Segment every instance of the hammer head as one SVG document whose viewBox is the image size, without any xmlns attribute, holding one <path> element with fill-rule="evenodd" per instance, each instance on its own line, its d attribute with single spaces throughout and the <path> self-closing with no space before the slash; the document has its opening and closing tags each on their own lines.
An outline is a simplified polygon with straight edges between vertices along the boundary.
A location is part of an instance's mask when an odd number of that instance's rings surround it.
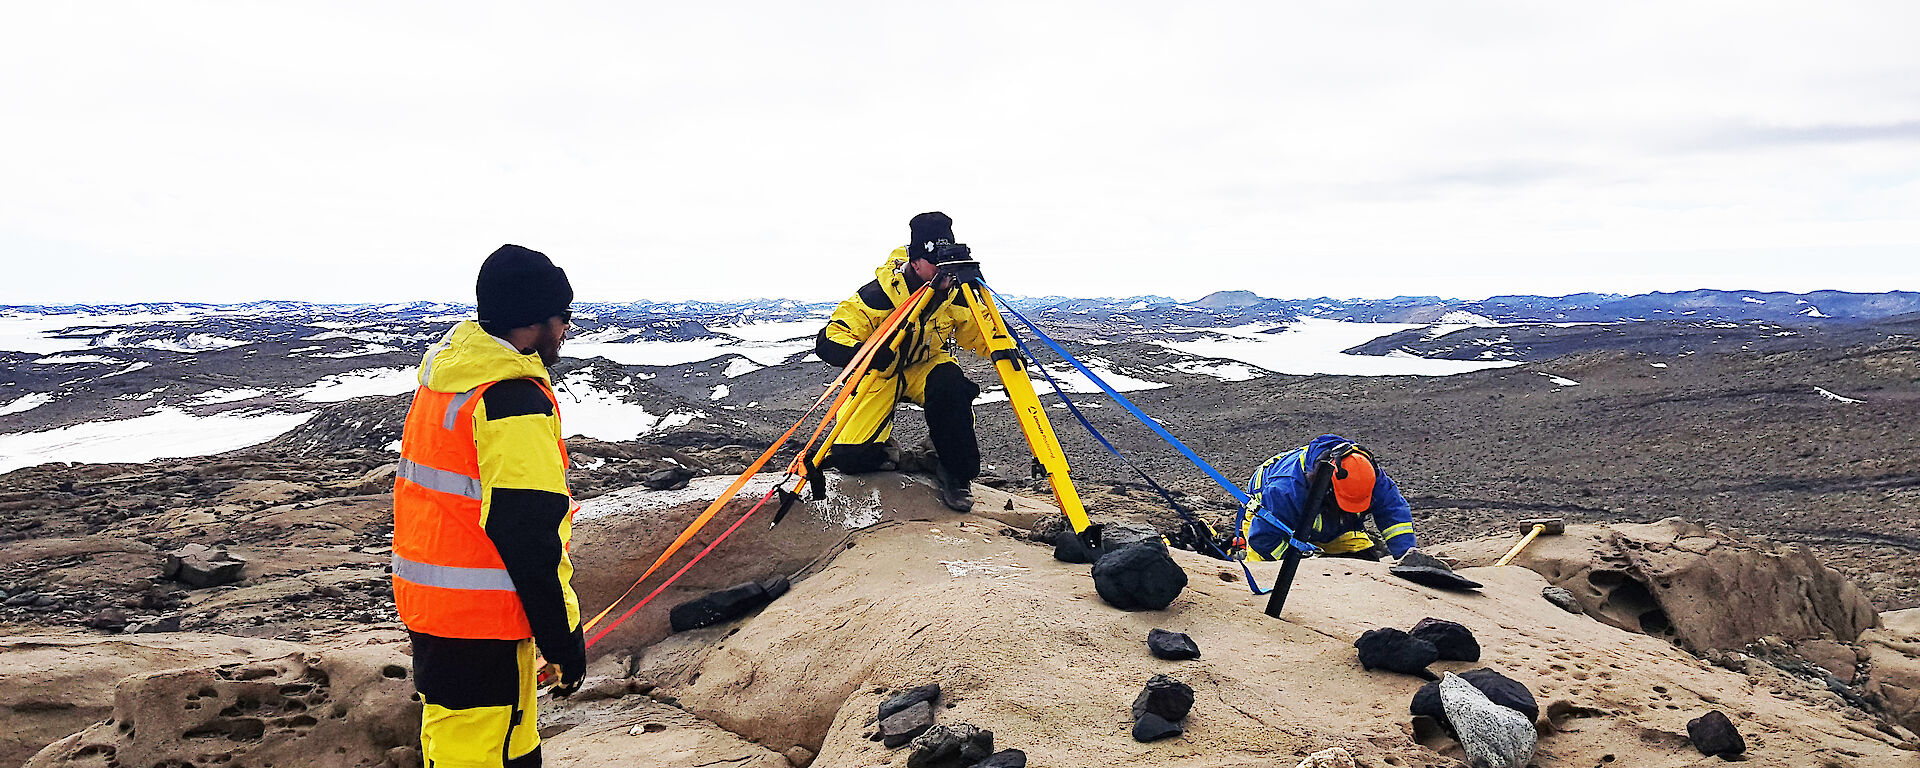
<svg viewBox="0 0 1920 768">
<path fill-rule="evenodd" d="M 1544 518 L 1528 519 L 1519 521 L 1520 528 L 1524 532 L 1531 531 L 1534 526 L 1542 526 L 1541 535 L 1559 535 L 1564 533 L 1565 529 L 1564 519 L 1557 518 Z"/>
</svg>

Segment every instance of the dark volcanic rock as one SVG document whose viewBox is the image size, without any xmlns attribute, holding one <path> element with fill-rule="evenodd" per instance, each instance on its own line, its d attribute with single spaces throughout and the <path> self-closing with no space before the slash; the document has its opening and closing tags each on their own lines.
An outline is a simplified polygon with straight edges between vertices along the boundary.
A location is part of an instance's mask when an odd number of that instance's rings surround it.
<svg viewBox="0 0 1920 768">
<path fill-rule="evenodd" d="M 994 753 L 985 760 L 977 764 L 972 768 L 1027 768 L 1027 757 L 1024 751 L 1016 749 L 1008 749 Z"/>
<path fill-rule="evenodd" d="M 116 609 L 109 608 L 103 610 L 86 620 L 85 625 L 98 629 L 118 632 L 127 626 L 128 620 L 122 612 Z"/>
<path fill-rule="evenodd" d="M 1405 553 L 1389 571 L 1393 575 L 1427 586 L 1446 589 L 1461 590 L 1479 589 L 1482 585 L 1458 575 L 1443 561 L 1424 553 L 1416 548 Z"/>
<path fill-rule="evenodd" d="M 1458 675 L 1477 688 L 1493 702 L 1519 712 L 1530 720 L 1538 720 L 1539 710 L 1535 698 L 1525 686 L 1489 668 L 1479 668 Z M 1441 700 L 1438 682 L 1429 682 L 1417 691 L 1411 701 L 1410 714 L 1428 716 L 1450 729 L 1451 725 L 1447 720 Z"/>
<path fill-rule="evenodd" d="M 966 723 L 949 726 L 933 726 L 911 741 L 911 749 L 906 764 L 909 768 L 966 768 L 984 760 L 993 754 L 993 733 Z"/>
<path fill-rule="evenodd" d="M 1188 583 L 1187 575 L 1160 544 L 1143 542 L 1103 554 L 1093 567 L 1092 574 L 1098 594 L 1108 605 L 1125 610 L 1162 610 L 1176 598 Z"/>
<path fill-rule="evenodd" d="M 785 576 L 773 576 L 758 583 L 766 595 L 766 600 L 770 602 L 777 599 L 787 593 L 791 587 L 791 581 Z"/>
<path fill-rule="evenodd" d="M 690 480 L 695 476 L 695 472 L 684 467 L 675 466 L 650 473 L 642 482 L 645 487 L 655 490 L 675 490 L 685 488 Z"/>
<path fill-rule="evenodd" d="M 1380 628 L 1365 632 L 1355 642 L 1361 664 L 1367 670 L 1380 669 L 1412 675 L 1431 680 L 1435 677 L 1426 667 L 1439 659 L 1439 652 L 1431 642 L 1413 637 L 1404 631 L 1394 628 Z"/>
<path fill-rule="evenodd" d="M 893 695 L 880 704 L 878 710 L 879 719 L 884 720 L 896 713 L 922 702 L 938 702 L 942 690 L 937 682 L 913 688 Z"/>
<path fill-rule="evenodd" d="M 1136 741 L 1145 743 L 1181 735 L 1183 731 L 1182 725 L 1167 720 L 1157 715 L 1149 713 L 1139 718 L 1132 729 L 1131 735 Z"/>
<path fill-rule="evenodd" d="M 1744 753 L 1746 746 L 1742 736 L 1726 716 L 1719 710 L 1715 710 L 1688 722 L 1687 727 L 1689 739 L 1698 751 L 1704 755 L 1726 758 Z"/>
<path fill-rule="evenodd" d="M 1095 562 L 1099 554 L 1097 548 L 1089 546 L 1081 536 L 1097 540 L 1099 524 L 1090 525 L 1086 534 L 1077 534 L 1069 528 L 1057 532 L 1053 538 L 1055 560 L 1075 564 L 1086 564 Z"/>
<path fill-rule="evenodd" d="M 901 747 L 923 734 L 934 725 L 932 702 L 923 700 L 915 703 L 883 719 L 879 725 L 879 732 L 883 745 L 890 749 Z"/>
<path fill-rule="evenodd" d="M 1146 684 L 1132 705 L 1132 713 L 1136 720 L 1148 714 L 1156 715 L 1169 721 L 1183 720 L 1189 714 L 1195 698 L 1193 690 L 1185 684 L 1165 675 L 1154 675 Z"/>
<path fill-rule="evenodd" d="M 1436 647 L 1440 660 L 1474 662 L 1480 659 L 1481 649 L 1470 630 L 1459 623 L 1429 617 L 1423 619 L 1414 626 L 1410 633 L 1412 637 L 1428 641 Z"/>
<path fill-rule="evenodd" d="M 1154 628 L 1150 630 L 1147 640 L 1147 644 L 1151 654 L 1157 658 L 1169 660 L 1187 660 L 1200 658 L 1201 653 L 1195 642 L 1186 634 Z"/>
<path fill-rule="evenodd" d="M 680 632 L 730 621 L 746 615 L 770 602 L 766 588 L 757 583 L 749 582 L 713 592 L 689 602 L 674 606 L 669 615 L 672 631 Z"/>
</svg>

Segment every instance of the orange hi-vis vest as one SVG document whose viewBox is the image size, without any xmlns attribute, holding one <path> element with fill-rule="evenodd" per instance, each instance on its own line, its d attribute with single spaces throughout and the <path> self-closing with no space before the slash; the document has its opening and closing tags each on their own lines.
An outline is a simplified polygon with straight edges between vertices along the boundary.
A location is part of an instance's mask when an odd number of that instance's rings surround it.
<svg viewBox="0 0 1920 768">
<path fill-rule="evenodd" d="M 474 434 L 474 412 L 490 382 L 461 393 L 438 392 L 421 385 L 416 391 L 404 429 L 394 495 L 395 514 L 392 561 L 394 593 L 398 612 L 408 629 L 438 637 L 517 640 L 532 637 L 529 623 L 506 567 L 482 525 L 483 489 Z M 555 399 L 550 388 L 540 387 L 549 400 Z M 562 440 L 561 457 L 567 456 Z"/>
</svg>

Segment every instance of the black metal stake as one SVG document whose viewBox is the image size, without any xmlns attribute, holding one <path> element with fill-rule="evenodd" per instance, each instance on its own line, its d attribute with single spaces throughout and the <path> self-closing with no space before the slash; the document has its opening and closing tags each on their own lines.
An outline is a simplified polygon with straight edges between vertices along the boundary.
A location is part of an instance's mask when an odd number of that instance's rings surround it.
<svg viewBox="0 0 1920 768">
<path fill-rule="evenodd" d="M 1278 619 L 1283 609 L 1296 574 L 1301 557 L 1299 550 L 1289 544 L 1282 558 L 1282 566 L 1271 590 L 1265 614 Z"/>
</svg>

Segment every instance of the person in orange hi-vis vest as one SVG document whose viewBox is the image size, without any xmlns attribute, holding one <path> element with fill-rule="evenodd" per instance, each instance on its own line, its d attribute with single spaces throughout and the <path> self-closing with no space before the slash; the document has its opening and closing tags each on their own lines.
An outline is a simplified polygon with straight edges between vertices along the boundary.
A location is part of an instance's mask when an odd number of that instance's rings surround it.
<svg viewBox="0 0 1920 768">
<path fill-rule="evenodd" d="M 477 283 L 477 320 L 461 322 L 425 352 L 403 434 L 394 495 L 393 583 L 397 609 L 411 636 L 415 685 L 424 706 L 420 738 L 426 764 L 435 768 L 525 768 L 541 764 L 536 706 L 537 654 L 558 668 L 557 696 L 576 690 L 587 666 L 578 601 L 570 585 L 572 569 L 567 552 L 574 506 L 566 483 L 567 455 L 547 367 L 555 363 L 570 326 L 573 292 L 564 272 L 540 252 L 504 244 L 482 263 Z"/>
</svg>

